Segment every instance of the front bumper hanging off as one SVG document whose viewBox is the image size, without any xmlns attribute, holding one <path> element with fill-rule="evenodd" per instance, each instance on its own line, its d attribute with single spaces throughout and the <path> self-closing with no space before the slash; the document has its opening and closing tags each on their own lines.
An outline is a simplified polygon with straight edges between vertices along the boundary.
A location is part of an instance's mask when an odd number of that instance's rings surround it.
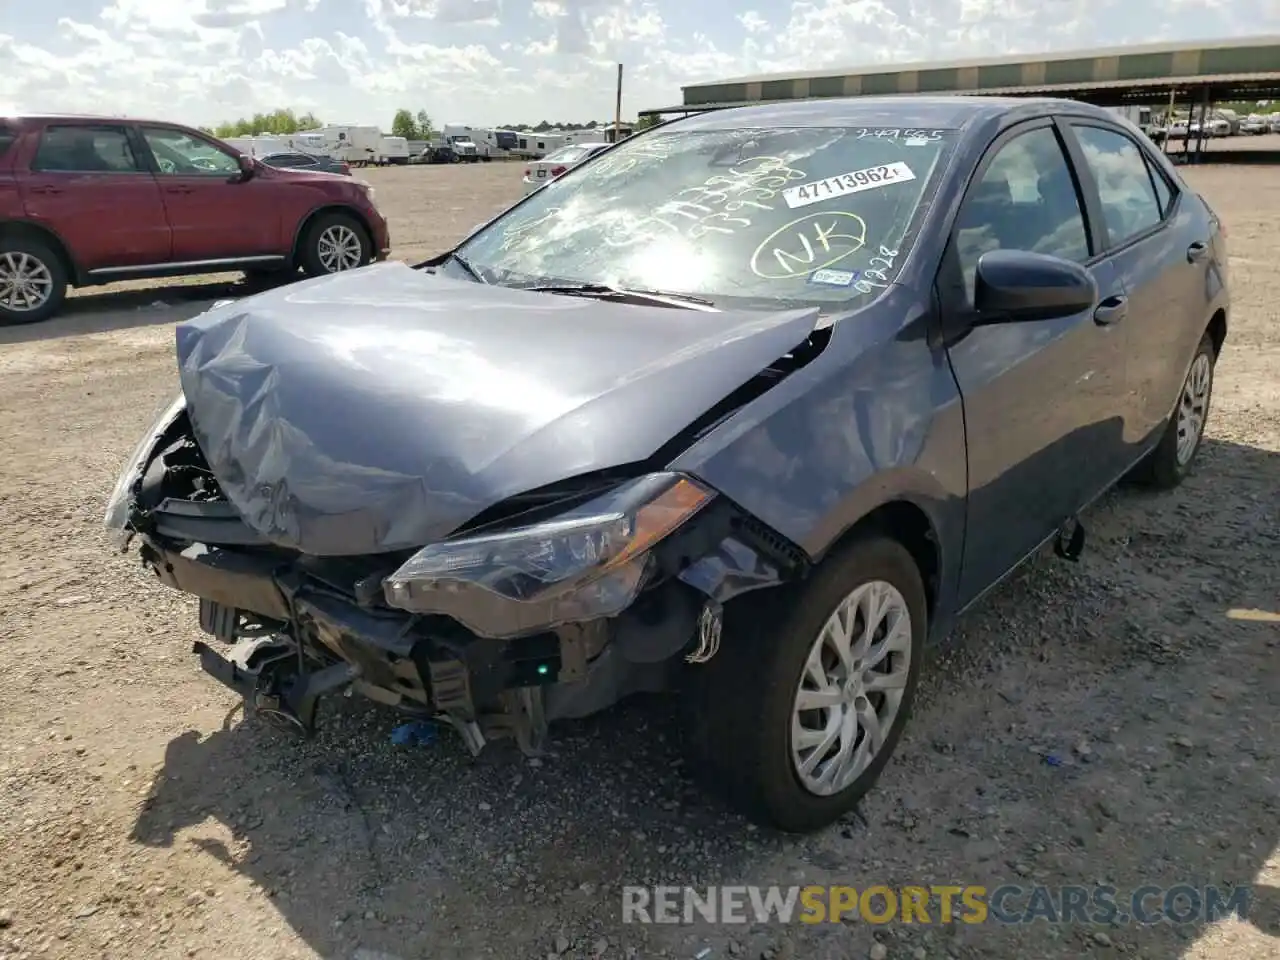
<svg viewBox="0 0 1280 960">
<path fill-rule="evenodd" d="M 247 712 L 306 736 L 314 734 L 318 701 L 325 695 L 348 688 L 359 675 L 359 668 L 344 662 L 333 664 L 311 673 L 296 671 L 297 652 L 272 637 L 243 640 L 236 644 L 229 657 L 224 657 L 203 641 L 196 641 L 192 646 L 204 671 L 243 698 Z"/>
<path fill-rule="evenodd" d="M 478 754 L 489 738 L 512 736 L 527 753 L 538 754 L 545 738 L 548 718 L 542 695 L 544 688 L 588 678 L 590 661 L 605 646 L 604 625 L 587 625 L 506 641 L 478 637 L 450 622 L 362 604 L 360 598 L 373 595 L 359 580 L 344 581 L 330 569 L 319 573 L 279 559 L 206 545 L 183 549 L 159 536 L 143 536 L 140 556 L 165 585 L 200 598 L 200 626 L 216 640 L 195 642 L 193 650 L 203 671 L 244 699 L 246 711 L 308 737 L 316 731 L 318 702 L 326 696 L 352 690 L 410 715 L 446 720 L 458 731 L 471 751 Z M 560 715 L 573 715 L 578 705 L 561 706 Z"/>
</svg>

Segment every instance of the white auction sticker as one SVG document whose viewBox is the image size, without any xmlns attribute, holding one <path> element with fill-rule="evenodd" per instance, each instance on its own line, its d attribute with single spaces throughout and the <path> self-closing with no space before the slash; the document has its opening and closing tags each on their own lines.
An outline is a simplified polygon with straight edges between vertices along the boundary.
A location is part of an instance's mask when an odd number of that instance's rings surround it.
<svg viewBox="0 0 1280 960">
<path fill-rule="evenodd" d="M 783 198 L 789 208 L 797 208 L 840 196 L 877 188 L 896 183 L 914 180 L 916 176 L 907 163 L 901 161 L 854 171 L 792 187 L 783 191 Z"/>
</svg>

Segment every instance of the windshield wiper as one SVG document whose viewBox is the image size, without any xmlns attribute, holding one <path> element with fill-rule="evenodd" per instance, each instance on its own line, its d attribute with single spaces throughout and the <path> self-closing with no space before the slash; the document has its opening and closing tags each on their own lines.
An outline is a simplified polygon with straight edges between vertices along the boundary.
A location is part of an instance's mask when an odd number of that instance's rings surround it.
<svg viewBox="0 0 1280 960">
<path fill-rule="evenodd" d="M 574 283 L 572 284 L 538 284 L 520 288 L 530 291 L 564 295 L 605 298 L 609 297 L 626 298 L 649 301 L 662 304 L 672 300 L 709 307 L 714 306 L 714 302 L 708 299 L 688 294 L 615 287 L 611 285 L 599 283 Z"/>
<path fill-rule="evenodd" d="M 462 267 L 464 271 L 476 281 L 483 284 L 489 283 L 481 275 L 477 269 L 465 258 L 454 251 L 447 256 Z"/>
</svg>

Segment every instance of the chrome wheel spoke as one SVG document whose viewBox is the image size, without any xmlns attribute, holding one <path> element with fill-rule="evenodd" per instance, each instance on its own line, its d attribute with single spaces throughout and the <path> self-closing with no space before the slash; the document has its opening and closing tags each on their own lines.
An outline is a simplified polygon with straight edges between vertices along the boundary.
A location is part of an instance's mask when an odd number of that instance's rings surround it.
<svg viewBox="0 0 1280 960">
<path fill-rule="evenodd" d="M 833 713 L 825 729 L 821 731 L 803 730 L 800 741 L 812 744 L 807 755 L 802 762 L 800 768 L 802 775 L 811 776 L 814 770 L 827 756 L 840 738 L 844 719 L 841 715 Z"/>
<path fill-rule="evenodd" d="M 1185 380 L 1176 416 L 1176 446 L 1175 453 L 1178 463 L 1185 466 L 1189 461 L 1195 450 L 1204 429 L 1212 383 L 1212 365 L 1209 357 L 1204 353 L 1196 355 Z"/>
<path fill-rule="evenodd" d="M 37 257 L 22 251 L 5 253 L 0 258 L 0 304 L 15 312 L 24 312 L 40 308 L 53 294 L 53 276 L 48 266 Z"/>
<path fill-rule="evenodd" d="M 351 228 L 341 225 L 334 225 L 326 229 L 321 235 L 318 242 L 318 255 L 322 265 L 329 273 L 359 268 L 362 256 L 362 247 L 359 237 Z"/>
<path fill-rule="evenodd" d="M 796 710 L 801 711 L 809 711 L 834 708 L 840 706 L 843 701 L 843 692 L 835 687 L 821 690 L 801 690 L 797 697 L 797 703 Z"/>
<path fill-rule="evenodd" d="M 900 591 L 883 580 L 863 584 L 846 596 L 831 614 L 810 647 L 794 697 L 791 724 L 791 746 L 794 768 L 804 788 L 817 795 L 828 796 L 844 791 L 867 769 L 884 745 L 885 739 L 897 716 L 909 676 L 912 648 L 911 614 Z"/>
</svg>

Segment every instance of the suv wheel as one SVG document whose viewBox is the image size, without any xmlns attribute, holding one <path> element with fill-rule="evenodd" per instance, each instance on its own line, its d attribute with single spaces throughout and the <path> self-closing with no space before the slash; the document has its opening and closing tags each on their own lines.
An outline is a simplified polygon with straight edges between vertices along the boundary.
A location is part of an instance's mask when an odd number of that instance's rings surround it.
<svg viewBox="0 0 1280 960">
<path fill-rule="evenodd" d="M 353 216 L 341 213 L 331 213 L 319 217 L 308 230 L 302 257 L 303 267 L 308 276 L 315 277 L 359 268 L 372 261 L 372 245 L 364 228 Z"/>
<path fill-rule="evenodd" d="M 60 258 L 46 245 L 37 240 L 14 237 L 0 239 L 0 325 L 30 323 L 42 321 L 53 315 L 63 303 L 67 288 L 66 271 Z"/>
<path fill-rule="evenodd" d="M 690 667 L 691 687 L 685 702 L 693 711 L 688 723 L 691 771 L 756 822 L 791 832 L 809 832 L 825 828 L 853 808 L 875 783 L 901 737 L 918 684 L 927 628 L 927 603 L 920 573 L 911 555 L 897 541 L 877 536 L 857 539 L 827 558 L 815 573 L 785 599 L 775 596 L 757 605 L 743 604 L 726 623 L 721 650 L 708 664 Z"/>
<path fill-rule="evenodd" d="M 1164 433 L 1155 449 L 1133 470 L 1133 479 L 1158 489 L 1171 489 L 1179 485 L 1190 472 L 1202 442 L 1210 407 L 1216 358 L 1212 339 L 1206 331 L 1201 339 L 1179 394 L 1177 404 Z"/>
</svg>

